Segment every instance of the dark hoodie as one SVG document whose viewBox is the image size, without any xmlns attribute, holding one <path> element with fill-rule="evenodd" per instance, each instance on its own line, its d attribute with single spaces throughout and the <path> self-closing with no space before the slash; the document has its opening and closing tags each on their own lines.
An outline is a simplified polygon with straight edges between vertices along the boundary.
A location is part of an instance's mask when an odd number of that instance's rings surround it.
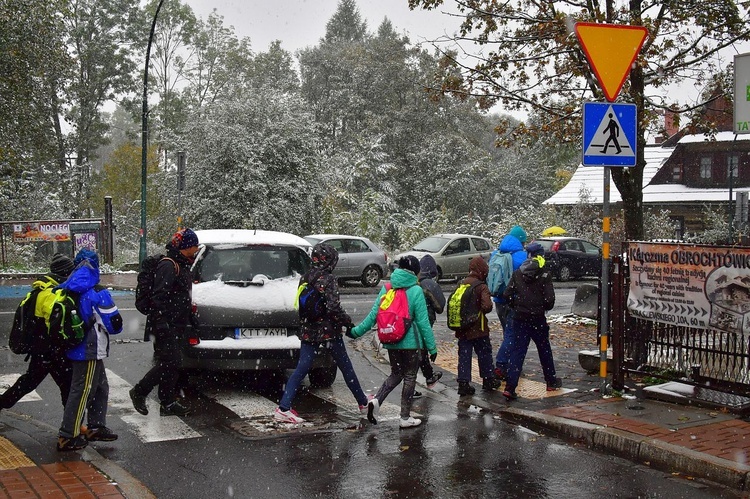
<svg viewBox="0 0 750 499">
<path fill-rule="evenodd" d="M 551 273 L 542 256 L 536 256 L 527 259 L 518 270 L 514 272 L 510 282 L 503 295 L 509 302 L 515 314 L 514 319 L 523 321 L 544 320 L 545 316 L 545 311 L 550 310 L 554 307 L 555 297 Z"/>
<path fill-rule="evenodd" d="M 436 281 L 438 274 L 437 265 L 434 259 L 431 255 L 425 255 L 420 261 L 419 283 L 423 290 L 427 307 L 430 325 L 434 324 L 436 320 L 436 315 L 443 312 L 446 302 L 444 293 Z"/>
<path fill-rule="evenodd" d="M 300 279 L 300 285 L 306 283 L 316 288 L 320 295 L 324 297 L 323 302 L 322 312 L 317 318 L 301 318 L 300 325 L 300 340 L 312 343 L 322 342 L 342 335 L 342 328 L 353 324 L 350 317 L 341 306 L 337 281 L 332 273 L 338 261 L 338 254 L 333 254 L 323 261 L 317 262 L 314 259 L 312 268 Z M 335 249 L 330 248 L 333 252 L 335 253 Z"/>
<path fill-rule="evenodd" d="M 480 320 L 476 321 L 469 327 L 455 332 L 456 337 L 470 340 L 490 335 L 486 314 L 492 310 L 493 305 L 489 289 L 486 282 L 489 271 L 488 263 L 480 256 L 476 256 L 469 262 L 469 276 L 463 280 L 461 284 L 476 284 L 473 292 L 473 296 L 476 301 L 476 306 L 480 314 Z"/>
</svg>

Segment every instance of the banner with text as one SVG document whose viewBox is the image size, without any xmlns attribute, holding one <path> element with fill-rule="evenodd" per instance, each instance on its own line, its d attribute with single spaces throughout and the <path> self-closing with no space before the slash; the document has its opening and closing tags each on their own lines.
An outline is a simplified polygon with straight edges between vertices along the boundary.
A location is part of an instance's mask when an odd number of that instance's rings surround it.
<svg viewBox="0 0 750 499">
<path fill-rule="evenodd" d="M 630 315 L 656 322 L 694 328 L 715 328 L 730 332 L 750 333 L 750 248 L 734 248 L 694 245 L 630 242 L 626 248 L 630 267 L 630 286 L 627 305 Z"/>
<path fill-rule="evenodd" d="M 21 243 L 45 241 L 70 241 L 69 223 L 61 222 L 28 222 L 13 225 L 13 241 L 17 243 Z"/>
</svg>

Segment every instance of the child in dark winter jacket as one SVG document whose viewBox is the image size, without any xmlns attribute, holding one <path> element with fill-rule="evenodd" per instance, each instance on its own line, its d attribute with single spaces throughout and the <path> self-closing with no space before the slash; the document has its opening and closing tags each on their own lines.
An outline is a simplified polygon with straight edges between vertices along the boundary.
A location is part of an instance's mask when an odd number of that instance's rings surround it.
<svg viewBox="0 0 750 499">
<path fill-rule="evenodd" d="M 549 340 L 549 328 L 544 311 L 550 310 L 554 307 L 555 297 L 551 273 L 543 257 L 544 250 L 540 244 L 532 243 L 527 248 L 529 257 L 513 275 L 510 282 L 503 295 L 509 302 L 513 312 L 511 321 L 515 336 L 515 343 L 511 350 L 505 389 L 503 395 L 511 401 L 517 398 L 516 390 L 529 344 L 533 340 L 537 349 L 548 391 L 558 390 L 562 384 L 560 379 L 556 375 L 552 352 Z"/>
<path fill-rule="evenodd" d="M 479 320 L 466 327 L 456 331 L 455 335 L 458 340 L 458 395 L 474 395 L 475 389 L 470 385 L 471 379 L 471 367 L 472 351 L 476 352 L 481 377 L 483 378 L 483 390 L 494 390 L 500 386 L 500 381 L 495 379 L 492 357 L 492 348 L 489 336 L 489 328 L 486 315 L 493 308 L 490 292 L 486 282 L 489 271 L 488 263 L 480 256 L 475 256 L 469 264 L 469 276 L 463 280 L 461 284 L 473 285 L 472 297 L 476 302 L 476 308 L 479 312 Z"/>
<path fill-rule="evenodd" d="M 446 301 L 442 290 L 436 280 L 438 276 L 437 264 L 431 255 L 424 255 L 420 261 L 419 283 L 423 290 L 425 298 L 430 325 L 433 326 L 436 320 L 436 314 L 442 313 L 444 309 Z M 420 367 L 421 371 L 425 378 L 427 387 L 431 388 L 442 378 L 442 371 L 435 372 L 429 357 L 428 351 L 423 349 Z M 422 396 L 421 392 L 415 390 L 414 399 Z"/>
<path fill-rule="evenodd" d="M 298 304 L 300 319 L 301 338 L 300 355 L 296 369 L 287 382 L 284 393 L 274 414 L 274 419 L 279 422 L 296 424 L 305 422 L 290 406 L 302 382 L 312 367 L 313 361 L 322 348 L 326 348 L 331 354 L 337 366 L 341 371 L 347 385 L 359 404 L 360 411 L 364 411 L 369 401 L 361 387 L 346 350 L 342 335 L 342 327 L 349 331 L 353 326 L 351 318 L 341 307 L 336 279 L 332 273 L 338 261 L 338 253 L 332 246 L 320 242 L 312 250 L 313 267 L 300 279 L 297 301 L 309 286 L 315 289 L 309 296 L 310 303 Z"/>
</svg>

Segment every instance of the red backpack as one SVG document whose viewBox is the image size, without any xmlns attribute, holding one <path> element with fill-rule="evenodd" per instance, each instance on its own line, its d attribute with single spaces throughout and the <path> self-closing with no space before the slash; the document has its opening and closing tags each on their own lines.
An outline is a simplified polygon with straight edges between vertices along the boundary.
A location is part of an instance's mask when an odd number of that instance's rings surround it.
<svg viewBox="0 0 750 499">
<path fill-rule="evenodd" d="M 384 344 L 388 344 L 397 343 L 403 339 L 406 333 L 412 324 L 412 320 L 409 313 L 409 304 L 407 298 L 405 289 L 401 288 L 392 290 L 391 283 L 386 283 L 386 293 L 383 294 L 376 317 L 377 330 L 379 341 Z"/>
</svg>

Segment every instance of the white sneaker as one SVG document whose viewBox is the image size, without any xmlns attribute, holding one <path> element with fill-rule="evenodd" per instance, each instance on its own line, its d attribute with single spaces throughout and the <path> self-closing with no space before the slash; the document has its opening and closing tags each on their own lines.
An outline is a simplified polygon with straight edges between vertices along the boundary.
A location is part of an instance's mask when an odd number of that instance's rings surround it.
<svg viewBox="0 0 750 499">
<path fill-rule="evenodd" d="M 292 409 L 287 411 L 283 411 L 277 407 L 274 413 L 274 420 L 279 422 L 297 424 L 305 422 L 305 420 L 298 416 L 297 412 Z"/>
<path fill-rule="evenodd" d="M 373 424 L 377 424 L 377 420 L 376 418 L 379 412 L 380 407 L 379 402 L 377 398 L 373 398 L 368 402 L 367 419 Z"/>
<path fill-rule="evenodd" d="M 399 424 L 400 428 L 404 428 L 415 427 L 421 424 L 423 420 L 416 418 L 410 416 L 409 418 L 405 419 L 401 418 Z"/>
</svg>

